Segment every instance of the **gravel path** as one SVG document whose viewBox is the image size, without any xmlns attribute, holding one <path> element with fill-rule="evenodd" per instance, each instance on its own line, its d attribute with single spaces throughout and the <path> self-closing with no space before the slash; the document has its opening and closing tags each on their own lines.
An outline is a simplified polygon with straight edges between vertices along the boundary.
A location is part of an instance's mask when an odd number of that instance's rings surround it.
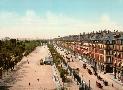
<svg viewBox="0 0 123 90">
<path fill-rule="evenodd" d="M 3 80 L 0 80 L 1 81 L 0 86 L 1 86 L 0 90 L 4 88 L 4 89 L 9 88 L 9 90 L 55 90 L 56 87 L 52 77 L 53 77 L 53 74 L 51 65 L 40 65 L 40 59 L 43 58 L 44 58 L 49 55 L 48 54 L 49 52 L 47 47 L 45 46 L 41 47 L 37 47 L 30 55 L 27 56 L 29 57 L 24 57 L 21 61 L 16 67 L 16 69 L 7 75 L 4 76 Z"/>
</svg>

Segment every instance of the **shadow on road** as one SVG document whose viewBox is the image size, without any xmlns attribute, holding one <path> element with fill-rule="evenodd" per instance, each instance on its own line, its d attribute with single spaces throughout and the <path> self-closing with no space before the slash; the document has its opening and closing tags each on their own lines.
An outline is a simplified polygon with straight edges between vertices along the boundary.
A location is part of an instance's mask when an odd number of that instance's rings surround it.
<svg viewBox="0 0 123 90">
<path fill-rule="evenodd" d="M 12 86 L 0 86 L 0 90 L 10 90 L 8 89 Z"/>
</svg>

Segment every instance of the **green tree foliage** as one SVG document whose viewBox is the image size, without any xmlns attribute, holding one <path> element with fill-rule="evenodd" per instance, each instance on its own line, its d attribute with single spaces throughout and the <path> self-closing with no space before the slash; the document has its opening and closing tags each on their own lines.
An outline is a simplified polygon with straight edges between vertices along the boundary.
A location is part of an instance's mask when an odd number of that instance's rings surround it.
<svg viewBox="0 0 123 90">
<path fill-rule="evenodd" d="M 21 60 L 24 55 L 26 56 L 35 49 L 35 47 L 39 46 L 40 45 L 40 41 L 38 40 L 29 40 L 31 41 L 27 40 L 22 40 L 12 39 L 6 38 L 8 39 L 0 40 L 0 68 L 1 66 L 4 70 L 8 70 L 10 67 L 11 69 L 14 68 L 15 65 Z"/>
<path fill-rule="evenodd" d="M 60 77 L 61 77 L 63 82 L 67 81 L 66 80 L 66 75 L 68 75 L 68 74 L 67 70 L 63 69 L 64 68 L 60 66 L 63 61 L 64 63 L 64 60 L 62 56 L 58 53 L 56 49 L 54 49 L 53 45 L 48 44 L 48 47 L 50 51 L 53 58 L 53 62 L 54 62 L 57 68 L 60 73 Z"/>
</svg>

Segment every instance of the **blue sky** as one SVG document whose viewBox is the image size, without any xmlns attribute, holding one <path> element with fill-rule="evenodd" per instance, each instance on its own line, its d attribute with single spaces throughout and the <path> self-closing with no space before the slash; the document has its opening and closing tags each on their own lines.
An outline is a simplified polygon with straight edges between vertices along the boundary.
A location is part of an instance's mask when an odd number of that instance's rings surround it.
<svg viewBox="0 0 123 90">
<path fill-rule="evenodd" d="M 114 26 L 113 29 L 119 29 L 122 30 L 123 22 L 122 18 L 123 16 L 123 0 L 0 0 L 0 31 L 2 34 L 1 33 L 0 37 L 8 36 L 13 37 L 34 37 L 43 38 L 55 37 L 59 35 L 63 36 L 69 34 L 77 34 L 83 32 L 88 32 L 93 30 L 97 31 L 100 29 L 112 29 L 111 27 Z"/>
</svg>

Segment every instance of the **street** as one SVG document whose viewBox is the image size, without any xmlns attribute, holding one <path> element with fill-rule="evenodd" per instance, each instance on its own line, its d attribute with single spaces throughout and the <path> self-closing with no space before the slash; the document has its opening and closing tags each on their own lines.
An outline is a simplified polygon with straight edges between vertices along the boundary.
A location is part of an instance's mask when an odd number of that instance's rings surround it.
<svg viewBox="0 0 123 90">
<path fill-rule="evenodd" d="M 13 71 L 4 72 L 3 78 L 0 81 L 0 90 L 55 90 L 56 88 L 59 90 L 60 90 L 62 86 L 63 88 L 63 84 L 58 71 L 55 65 L 40 65 L 40 60 L 43 59 L 44 61 L 45 57 L 47 57 L 51 55 L 46 45 L 38 47 L 35 50 L 26 57 L 23 57 L 21 61 L 21 62 L 18 63 Z M 102 81 L 98 80 L 96 76 L 94 74 L 90 75 L 87 70 L 82 67 L 84 62 L 78 59 L 78 57 L 75 58 L 75 56 L 71 54 L 73 53 L 66 54 L 67 50 L 62 50 L 64 49 L 60 47 L 57 47 L 56 50 L 63 56 L 65 60 L 71 68 L 75 68 L 73 69 L 79 68 L 79 75 L 86 83 L 89 87 L 89 83 L 92 90 L 102 90 L 96 86 L 96 81 L 102 84 L 103 86 L 103 90 L 121 90 L 123 89 L 122 86 L 116 83 L 108 77 L 100 73 L 98 73 L 104 80 L 108 81 L 109 85 L 107 86 L 104 85 Z M 69 88 L 71 90 L 78 90 L 78 86 L 79 87 L 72 77 L 72 82 Z M 93 71 L 90 65 L 87 64 L 87 68 Z M 112 88 L 112 82 L 114 86 Z M 65 57 L 67 56 L 68 58 Z M 70 58 L 69 60 L 67 59 Z M 89 82 L 90 79 L 90 84 Z"/>
<path fill-rule="evenodd" d="M 6 72 L 4 76 L 3 74 L 3 78 L 4 79 L 0 80 L 0 90 L 2 89 L 5 90 L 55 90 L 56 86 L 54 81 L 53 79 L 53 75 L 52 66 L 50 65 L 40 65 L 40 61 L 41 57 L 43 59 L 47 56 L 48 56 L 49 51 L 48 50 L 47 46 L 42 46 L 38 47 L 30 54 L 26 57 L 25 57 L 20 61 L 22 62 L 19 62 L 15 69 L 16 70 L 14 70 L 10 72 L 8 72 L 8 76 Z"/>
<path fill-rule="evenodd" d="M 66 50 L 62 50 L 64 49 L 60 47 L 61 48 L 57 47 L 57 51 L 66 58 L 63 59 L 65 59 L 67 63 L 68 59 L 67 60 L 66 55 L 69 59 L 70 57 L 70 62 L 68 62 L 69 66 L 76 69 L 77 68 L 79 68 L 79 74 L 88 85 L 89 85 L 89 79 L 90 81 L 90 87 L 94 90 L 102 90 L 96 86 L 96 81 L 97 81 L 102 84 L 100 85 L 103 85 L 103 90 L 123 90 L 123 86 L 120 85 L 116 83 L 112 80 L 109 78 L 108 78 L 105 76 L 101 74 L 101 77 L 103 77 L 103 79 L 107 80 L 109 84 L 108 86 L 104 86 L 102 81 L 98 80 L 96 76 L 94 75 L 90 75 L 87 71 L 87 69 L 85 69 L 82 67 L 84 62 L 79 60 L 78 58 L 74 58 L 76 57 L 71 54 L 71 53 L 67 55 L 65 53 L 66 51 L 69 52 Z M 87 65 L 87 68 L 91 69 L 89 65 Z M 114 86 L 112 88 L 112 82 Z"/>
</svg>

